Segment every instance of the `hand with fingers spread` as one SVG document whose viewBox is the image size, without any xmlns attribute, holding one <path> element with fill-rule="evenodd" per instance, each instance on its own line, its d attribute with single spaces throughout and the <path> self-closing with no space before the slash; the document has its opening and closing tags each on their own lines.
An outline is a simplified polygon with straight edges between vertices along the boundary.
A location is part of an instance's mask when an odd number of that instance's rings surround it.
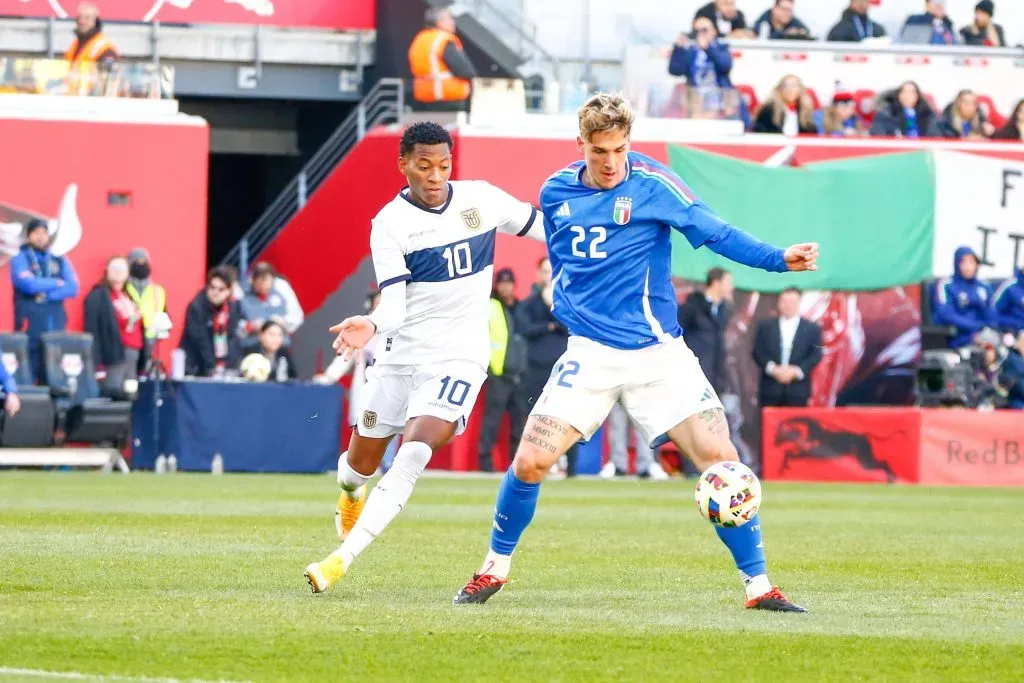
<svg viewBox="0 0 1024 683">
<path fill-rule="evenodd" d="M 784 258 L 789 270 L 793 272 L 816 271 L 817 269 L 816 261 L 819 254 L 817 243 L 804 243 L 791 246 L 785 252 Z"/>
<path fill-rule="evenodd" d="M 364 348 L 376 333 L 377 328 L 374 322 L 367 316 L 358 315 L 348 318 L 336 325 L 331 327 L 329 331 L 338 336 L 332 345 L 337 354 L 347 359 L 352 351 Z"/>
</svg>

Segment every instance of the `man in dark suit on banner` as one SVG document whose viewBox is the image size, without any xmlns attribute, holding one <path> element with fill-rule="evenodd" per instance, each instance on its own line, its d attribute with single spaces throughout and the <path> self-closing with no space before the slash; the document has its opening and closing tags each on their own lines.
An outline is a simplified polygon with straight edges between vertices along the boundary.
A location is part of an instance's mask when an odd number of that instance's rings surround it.
<svg viewBox="0 0 1024 683">
<path fill-rule="evenodd" d="M 799 316 L 801 293 L 795 287 L 783 290 L 778 299 L 778 316 L 761 322 L 758 326 L 753 347 L 753 357 L 762 372 L 760 382 L 759 399 L 761 407 L 774 406 L 807 406 L 811 393 L 810 375 L 822 357 L 822 329 L 816 324 Z"/>
</svg>

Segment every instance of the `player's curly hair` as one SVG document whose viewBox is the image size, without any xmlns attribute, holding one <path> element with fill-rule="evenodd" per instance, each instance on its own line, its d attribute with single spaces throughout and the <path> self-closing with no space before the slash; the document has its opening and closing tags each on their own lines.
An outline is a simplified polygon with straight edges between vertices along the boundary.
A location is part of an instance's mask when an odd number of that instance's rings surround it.
<svg viewBox="0 0 1024 683">
<path fill-rule="evenodd" d="M 453 146 L 453 141 L 447 129 L 435 122 L 424 121 L 413 123 L 403 133 L 400 144 L 400 155 L 404 157 L 413 152 L 416 144 L 431 145 L 447 144 L 450 150 Z"/>
<path fill-rule="evenodd" d="M 578 111 L 580 136 L 585 140 L 589 141 L 594 133 L 615 130 L 622 131 L 629 137 L 635 117 L 631 104 L 626 98 L 618 94 L 598 93 L 590 98 Z"/>
</svg>

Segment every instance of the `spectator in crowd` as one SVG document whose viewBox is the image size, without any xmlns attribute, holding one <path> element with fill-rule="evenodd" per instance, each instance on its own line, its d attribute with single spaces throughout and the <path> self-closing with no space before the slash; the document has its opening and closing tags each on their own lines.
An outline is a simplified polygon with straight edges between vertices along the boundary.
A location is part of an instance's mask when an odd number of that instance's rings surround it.
<svg viewBox="0 0 1024 683">
<path fill-rule="evenodd" d="M 185 326 L 180 345 L 185 352 L 185 375 L 197 377 L 209 377 L 223 375 L 225 371 L 236 368 L 242 354 L 239 331 L 243 324 L 238 302 L 232 299 L 232 287 L 235 279 L 232 270 L 222 266 L 214 268 L 208 272 L 205 289 L 198 293 L 187 308 Z"/>
<path fill-rule="evenodd" d="M 732 273 L 718 267 L 708 270 L 704 292 L 692 292 L 678 309 L 678 319 L 683 331 L 684 340 L 697 358 L 706 377 L 719 395 L 724 393 L 726 381 L 726 353 L 725 332 L 731 316 L 731 304 L 734 290 Z"/>
<path fill-rule="evenodd" d="M 949 45 L 956 44 L 956 34 L 953 23 L 946 14 L 945 0 L 925 0 L 925 13 L 908 16 L 905 22 L 902 35 L 905 42 L 939 45 Z M 921 33 L 922 39 L 916 39 L 906 32 L 909 27 L 931 27 L 930 34 Z"/>
<path fill-rule="evenodd" d="M 285 345 L 286 332 L 283 324 L 276 320 L 271 319 L 264 322 L 259 332 L 259 346 L 257 350 L 271 362 L 271 372 L 267 380 L 274 382 L 285 382 L 291 380 L 298 379 L 298 372 L 289 350 Z"/>
<path fill-rule="evenodd" d="M 606 422 L 609 450 L 609 460 L 600 471 L 600 476 L 607 479 L 626 476 L 629 470 L 628 463 L 628 452 L 631 436 L 634 440 L 636 473 L 638 477 L 664 480 L 670 478 L 655 457 L 655 452 L 646 441 L 629 416 L 621 402 L 616 402 L 612 407 Z"/>
<path fill-rule="evenodd" d="M 933 323 L 954 326 L 957 330 L 956 335 L 949 340 L 949 347 L 955 349 L 969 345 L 976 334 L 984 328 L 993 325 L 994 320 L 990 305 L 991 294 L 987 285 L 976 277 L 980 260 L 970 247 L 962 246 L 955 251 L 953 276 L 937 281 L 934 294 Z"/>
<path fill-rule="evenodd" d="M 831 137 L 859 137 L 867 135 L 867 128 L 863 119 L 858 113 L 853 93 L 839 88 L 834 95 L 831 105 L 824 109 L 820 118 L 819 132 L 823 135 Z"/>
<path fill-rule="evenodd" d="M 818 134 L 818 129 L 814 119 L 814 105 L 801 80 L 796 75 L 787 75 L 779 83 L 761 107 L 755 118 L 753 131 L 759 133 L 779 133 L 792 137 L 801 134 Z"/>
<path fill-rule="evenodd" d="M 1003 127 L 995 131 L 992 137 L 994 139 L 1018 141 L 1024 141 L 1024 99 L 1018 102 L 1012 113 Z"/>
<path fill-rule="evenodd" d="M 882 25 L 872 21 L 868 15 L 871 0 L 850 0 L 849 7 L 843 12 L 839 22 L 829 32 L 827 40 L 831 42 L 859 42 L 867 39 L 884 37 L 886 33 Z"/>
<path fill-rule="evenodd" d="M 26 242 L 9 263 L 14 293 L 15 330 L 25 332 L 28 338 L 30 359 L 34 378 L 43 383 L 46 379 L 41 336 L 48 331 L 65 331 L 67 323 L 65 301 L 78 295 L 79 283 L 69 257 L 52 255 L 49 249 L 51 240 L 47 223 L 39 219 L 31 219 L 26 226 Z"/>
<path fill-rule="evenodd" d="M 511 454 L 515 451 L 521 438 L 528 412 L 519 387 L 526 364 L 526 343 L 516 330 L 514 315 L 518 302 L 515 297 L 515 278 L 512 270 L 505 268 L 498 271 L 491 299 L 490 323 L 491 355 L 488 373 L 483 419 L 478 443 L 479 467 L 481 471 L 490 472 L 494 471 L 492 451 L 497 440 L 502 416 L 507 412 L 510 418 Z"/>
<path fill-rule="evenodd" d="M 75 36 L 65 53 L 64 59 L 73 65 L 78 64 L 86 64 L 111 63 L 119 59 L 119 53 L 114 43 L 102 31 L 103 26 L 97 6 L 90 2 L 84 2 L 79 5 L 76 19 Z"/>
<path fill-rule="evenodd" d="M 901 137 L 912 138 L 926 137 L 930 135 L 935 125 L 935 113 L 922 95 L 920 88 L 914 81 L 907 81 L 898 88 L 883 93 L 878 97 L 875 114 L 870 131 L 871 136 Z"/>
<path fill-rule="evenodd" d="M 992 297 L 992 321 L 1003 332 L 1018 334 L 1024 332 L 1024 268 L 1017 267 L 1013 276 L 1001 283 L 996 289 Z"/>
<path fill-rule="evenodd" d="M 1006 393 L 1007 407 L 1019 410 L 1024 409 L 1024 334 L 1019 334 L 1014 346 L 1008 349 L 999 376 L 999 383 Z"/>
<path fill-rule="evenodd" d="M 376 347 L 380 336 L 375 334 L 363 349 L 355 350 L 346 357 L 336 355 L 322 374 L 314 376 L 313 381 L 322 384 L 336 384 L 348 373 L 352 374 L 348 403 L 348 422 L 350 426 L 357 424 L 361 413 L 362 395 L 366 382 L 366 370 L 373 364 Z M 392 438 L 386 450 L 381 465 L 381 470 L 386 473 L 390 468 L 399 446 L 399 438 Z M 374 287 L 367 293 L 364 304 L 365 313 L 369 314 L 375 311 L 380 301 L 380 292 Z"/>
<path fill-rule="evenodd" d="M 4 409 L 8 417 L 14 417 L 20 410 L 21 406 L 16 382 L 7 369 L 5 364 L 0 361 L 0 385 L 4 398 Z"/>
<path fill-rule="evenodd" d="M 711 20 L 700 15 L 694 19 L 692 38 L 681 33 L 670 56 L 669 74 L 686 77 L 688 85 L 688 96 L 687 109 L 690 116 L 695 118 L 716 117 L 729 113 L 725 91 L 732 91 L 732 84 L 729 76 L 733 62 L 728 44 L 718 41 L 716 30 Z M 744 120 L 745 127 L 749 124 L 749 113 L 741 99 L 737 98 L 737 102 L 740 106 L 740 118 Z"/>
<path fill-rule="evenodd" d="M 720 37 L 743 38 L 753 38 L 754 34 L 748 27 L 743 13 L 736 6 L 736 0 L 713 0 L 698 10 L 695 15 L 694 20 L 695 25 L 697 19 L 702 17 L 709 19 Z"/>
<path fill-rule="evenodd" d="M 733 62 L 728 44 L 718 41 L 717 33 L 711 20 L 699 15 L 694 18 L 692 40 L 684 33 L 680 34 L 672 50 L 668 70 L 671 75 L 685 77 L 690 85 L 694 87 L 715 86 L 725 88 L 732 88 L 729 76 Z"/>
<path fill-rule="evenodd" d="M 144 319 L 139 308 L 125 290 L 129 277 L 129 263 L 124 257 L 116 256 L 108 260 L 103 279 L 93 287 L 84 302 L 84 330 L 93 336 L 93 355 L 98 379 L 102 380 L 103 394 L 119 398 L 135 393 L 133 385 L 137 380 L 139 368 L 144 366 Z"/>
<path fill-rule="evenodd" d="M 159 340 L 167 337 L 171 328 L 171 322 L 167 314 L 166 293 L 164 287 L 152 281 L 151 262 L 149 253 L 145 248 L 137 247 L 129 252 L 127 260 L 129 268 L 129 278 L 124 287 L 124 291 L 136 305 L 141 314 L 145 345 L 142 356 L 148 359 L 154 355 L 154 346 Z"/>
<path fill-rule="evenodd" d="M 408 52 L 410 68 L 413 79 L 412 103 L 415 109 L 425 111 L 463 111 L 467 109 L 471 92 L 471 81 L 477 74 L 456 33 L 454 15 L 446 8 L 431 8 L 427 13 L 427 26 L 414 37 Z"/>
<path fill-rule="evenodd" d="M 936 122 L 932 132 L 933 137 L 976 139 L 985 139 L 991 136 L 995 131 L 994 126 L 986 120 L 984 114 L 979 106 L 977 95 L 973 91 L 965 89 L 959 92 L 955 100 L 947 106 L 943 113 Z"/>
<path fill-rule="evenodd" d="M 293 289 L 283 278 L 279 277 L 271 264 L 266 262 L 260 262 L 253 267 L 250 290 L 245 292 L 241 300 L 241 312 L 246 324 L 246 336 L 242 345 L 251 348 L 259 344 L 257 337 L 266 321 L 273 320 L 279 322 L 286 333 L 285 344 L 289 343 L 287 335 L 293 334 L 301 325 L 304 320 L 304 313 Z"/>
<path fill-rule="evenodd" d="M 822 331 L 818 325 L 800 316 L 801 292 L 794 288 L 783 290 L 778 299 L 778 316 L 764 321 L 758 325 L 753 346 L 753 357 L 762 372 L 760 380 L 759 399 L 761 406 L 807 406 L 811 395 L 811 373 L 822 358 Z"/>
<path fill-rule="evenodd" d="M 527 364 L 520 390 L 521 399 L 528 411 L 539 398 L 555 364 L 566 351 L 569 333 L 555 317 L 551 310 L 553 305 L 552 272 L 550 261 L 544 257 L 538 264 L 537 282 L 530 295 L 518 305 L 515 317 L 517 329 L 527 343 Z M 575 472 L 576 446 L 567 453 L 568 473 L 571 477 Z"/>
<path fill-rule="evenodd" d="M 1006 42 L 1003 27 L 993 22 L 994 10 L 994 4 L 992 0 L 982 0 L 975 6 L 975 18 L 973 24 L 962 29 L 960 33 L 964 44 L 973 46 L 1006 47 Z"/>
<path fill-rule="evenodd" d="M 763 13 L 755 23 L 753 31 L 756 36 L 762 39 L 777 40 L 808 40 L 813 39 L 806 25 L 797 18 L 794 13 L 794 0 L 775 0 L 774 5 Z"/>
<path fill-rule="evenodd" d="M 984 329 L 976 335 L 973 341 L 973 347 L 981 350 L 982 361 L 976 371 L 976 376 L 990 391 L 982 405 L 990 402 L 998 407 L 1007 407 L 1013 409 L 1024 409 L 1024 359 L 1021 355 L 1021 351 L 1024 346 L 1024 335 L 1005 346 L 1001 342 L 999 333 L 991 329 Z"/>
</svg>

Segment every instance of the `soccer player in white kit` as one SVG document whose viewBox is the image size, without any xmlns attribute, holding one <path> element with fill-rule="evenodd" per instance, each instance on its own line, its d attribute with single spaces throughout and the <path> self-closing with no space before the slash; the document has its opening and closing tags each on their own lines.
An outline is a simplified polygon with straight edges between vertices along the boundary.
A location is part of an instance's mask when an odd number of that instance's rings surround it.
<svg viewBox="0 0 1024 683">
<path fill-rule="evenodd" d="M 361 416 L 347 451 L 339 459 L 338 480 L 343 492 L 339 504 L 344 540 L 341 546 L 321 561 L 310 564 L 304 573 L 314 593 L 322 593 L 343 577 L 353 562 L 402 510 L 433 452 L 462 432 L 484 381 L 490 356 L 489 307 L 496 231 L 543 240 L 542 222 L 535 208 L 482 181 L 450 181 L 453 141 L 445 128 L 433 122 L 415 123 L 404 132 L 400 145 L 399 168 L 409 183 L 372 221 L 370 248 L 382 301 L 371 315 L 352 316 L 330 330 L 339 335 L 333 345 L 340 355 L 362 348 L 376 335 L 381 335 L 362 396 Z M 405 437 L 392 465 L 367 498 L 366 483 L 379 466 L 390 440 L 401 432 Z"/>
</svg>

